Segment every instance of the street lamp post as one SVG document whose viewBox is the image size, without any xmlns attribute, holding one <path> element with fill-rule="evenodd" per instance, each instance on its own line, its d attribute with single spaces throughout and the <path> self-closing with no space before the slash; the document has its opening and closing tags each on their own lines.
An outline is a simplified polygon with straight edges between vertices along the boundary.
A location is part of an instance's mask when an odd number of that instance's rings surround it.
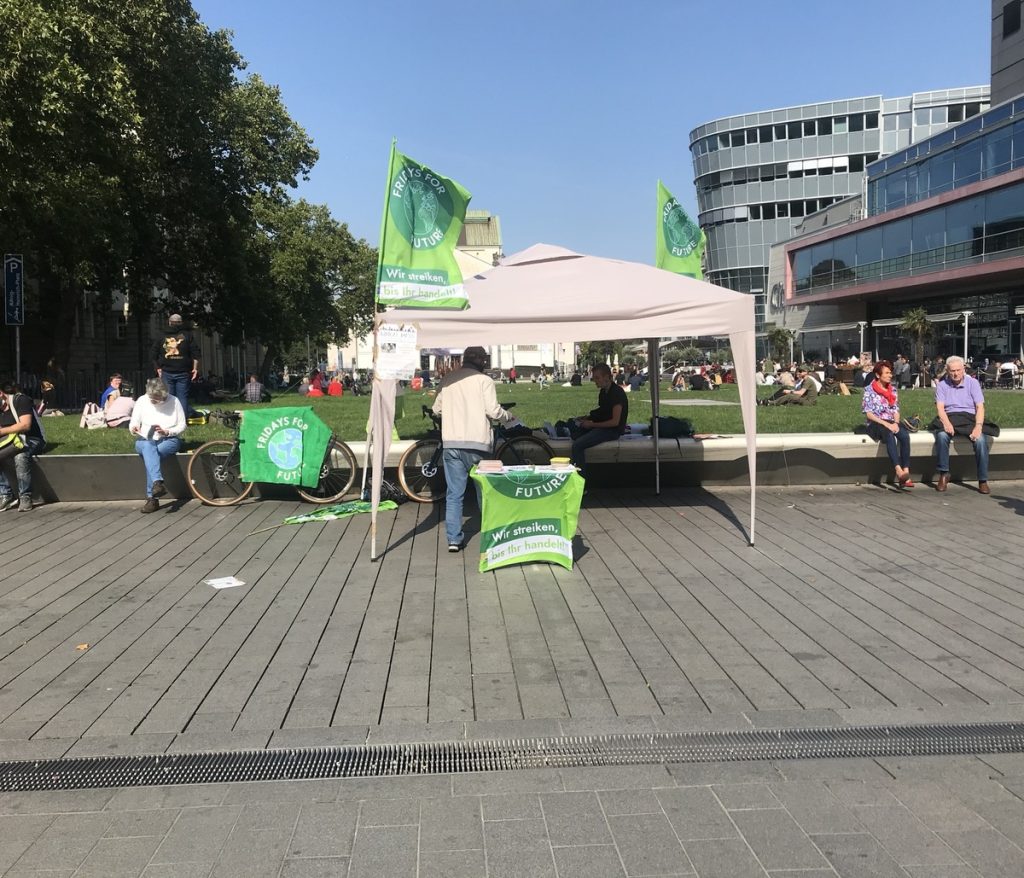
<svg viewBox="0 0 1024 878">
<path fill-rule="evenodd" d="M 967 361 L 968 353 L 968 336 L 969 318 L 973 315 L 973 311 L 966 310 L 962 312 L 964 320 L 964 346 L 963 357 L 965 362 Z"/>
</svg>

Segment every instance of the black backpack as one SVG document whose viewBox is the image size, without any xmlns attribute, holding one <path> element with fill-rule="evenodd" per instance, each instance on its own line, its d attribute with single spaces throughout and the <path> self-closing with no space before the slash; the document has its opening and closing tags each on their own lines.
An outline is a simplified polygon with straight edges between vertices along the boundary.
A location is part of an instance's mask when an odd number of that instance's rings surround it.
<svg viewBox="0 0 1024 878">
<path fill-rule="evenodd" d="M 694 429 L 690 420 L 667 416 L 660 416 L 658 419 L 658 432 L 659 438 L 671 438 L 690 437 L 694 435 Z M 653 435 L 654 429 L 654 420 L 652 417 L 651 428 L 651 435 Z"/>
</svg>

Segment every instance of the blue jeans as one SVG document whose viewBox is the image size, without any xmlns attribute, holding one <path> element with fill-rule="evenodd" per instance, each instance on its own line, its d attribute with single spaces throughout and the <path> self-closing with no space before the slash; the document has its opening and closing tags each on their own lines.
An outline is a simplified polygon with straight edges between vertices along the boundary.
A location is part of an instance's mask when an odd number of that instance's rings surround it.
<svg viewBox="0 0 1024 878">
<path fill-rule="evenodd" d="M 977 478 L 979 482 L 988 482 L 988 467 L 989 451 L 987 438 L 983 433 L 977 441 L 973 442 L 977 468 Z M 937 470 L 941 473 L 949 473 L 949 448 L 953 437 L 941 430 L 935 433 L 937 464 Z"/>
<path fill-rule="evenodd" d="M 181 404 L 186 418 L 189 416 L 188 395 L 191 384 L 191 372 L 170 372 L 163 370 L 161 374 L 161 379 L 167 387 L 169 394 L 177 398 Z"/>
<path fill-rule="evenodd" d="M 885 443 L 890 460 L 894 466 L 899 466 L 905 469 L 909 468 L 910 456 L 910 434 L 906 427 L 900 425 L 898 433 L 894 434 L 887 429 L 875 423 L 871 423 L 868 427 L 868 433 L 875 440 Z M 948 445 L 947 447 L 947 462 L 948 460 Z"/>
<path fill-rule="evenodd" d="M 176 435 L 158 440 L 138 439 L 135 444 L 137 451 L 142 458 L 145 466 L 147 481 L 146 496 L 151 498 L 154 481 L 163 479 L 161 463 L 163 458 L 177 453 L 181 446 L 181 441 Z"/>
<path fill-rule="evenodd" d="M 27 445 L 19 449 L 10 444 L 4 448 L 0 450 L 0 495 L 6 497 L 11 494 L 11 482 L 7 473 L 13 469 L 18 488 L 19 495 L 31 496 L 31 465 L 32 449 Z"/>
<path fill-rule="evenodd" d="M 485 455 L 479 451 L 445 447 L 442 456 L 447 487 L 445 521 L 447 541 L 449 545 L 462 545 L 464 538 L 462 523 L 463 503 L 470 471 Z M 478 504 L 480 504 L 480 486 L 476 485 Z"/>
<path fill-rule="evenodd" d="M 617 441 L 621 434 L 617 428 L 594 428 L 588 430 L 577 437 L 572 444 L 571 457 L 572 462 L 580 468 L 582 477 L 586 479 L 586 468 L 585 455 L 587 449 L 606 442 Z"/>
</svg>

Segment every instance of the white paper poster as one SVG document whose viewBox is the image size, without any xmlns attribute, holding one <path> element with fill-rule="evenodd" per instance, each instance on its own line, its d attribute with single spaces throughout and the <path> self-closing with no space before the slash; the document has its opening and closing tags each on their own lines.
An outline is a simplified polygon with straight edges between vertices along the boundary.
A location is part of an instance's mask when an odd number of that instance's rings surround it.
<svg viewBox="0 0 1024 878">
<path fill-rule="evenodd" d="M 384 323 L 378 327 L 378 353 L 376 365 L 376 376 L 383 379 L 411 380 L 420 367 L 419 351 L 417 345 L 417 332 L 414 326 L 402 326 Z"/>
</svg>

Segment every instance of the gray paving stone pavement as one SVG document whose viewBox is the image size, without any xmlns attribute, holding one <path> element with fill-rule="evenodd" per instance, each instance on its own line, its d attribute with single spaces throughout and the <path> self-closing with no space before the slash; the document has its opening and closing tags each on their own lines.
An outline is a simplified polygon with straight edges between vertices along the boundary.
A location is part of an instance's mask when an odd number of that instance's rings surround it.
<svg viewBox="0 0 1024 878">
<path fill-rule="evenodd" d="M 0 583 L 0 760 L 546 736 L 1024 720 L 1024 587 L 1018 571 L 1024 536 L 1020 483 L 999 482 L 990 498 L 956 484 L 943 496 L 922 488 L 904 494 L 876 487 L 761 489 L 757 547 L 747 547 L 741 528 L 750 498 L 740 489 L 597 492 L 585 502 L 575 570 L 533 565 L 479 575 L 472 549 L 454 557 L 443 550 L 436 509 L 408 504 L 381 522 L 388 555 L 370 564 L 366 519 L 269 529 L 302 504 L 269 500 L 223 511 L 190 503 L 153 521 L 128 504 L 57 504 L 12 521 Z M 1024 754 L 627 766 L 433 776 L 0 794 L 0 874 L 14 876 L 449 876 L 750 876 L 950 878 L 1024 875 Z M 247 585 L 218 593 L 201 581 L 236 574 Z M 958 535 L 959 557 L 945 555 L 953 529 Z"/>
</svg>

